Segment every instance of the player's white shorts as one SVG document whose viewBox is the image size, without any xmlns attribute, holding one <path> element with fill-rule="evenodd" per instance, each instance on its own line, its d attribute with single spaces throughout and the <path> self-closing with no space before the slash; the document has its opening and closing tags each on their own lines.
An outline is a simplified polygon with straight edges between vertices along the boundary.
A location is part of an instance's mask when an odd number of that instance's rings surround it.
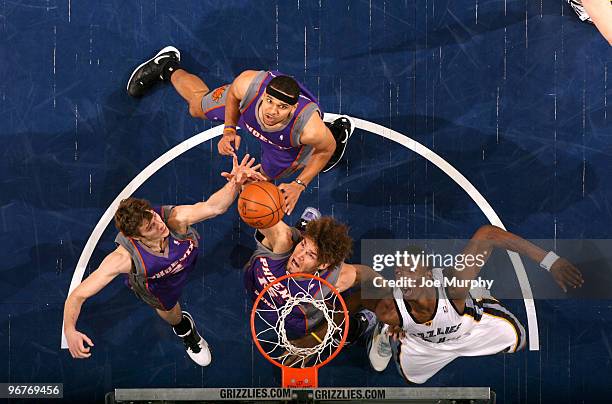
<svg viewBox="0 0 612 404">
<path fill-rule="evenodd" d="M 491 300 L 490 303 L 485 303 L 483 316 L 470 331 L 458 338 L 440 343 L 427 342 L 418 337 L 407 335 L 400 340 L 401 343 L 394 346 L 394 356 L 401 374 L 410 382 L 420 384 L 426 381 L 454 359 L 463 356 L 480 356 L 496 354 L 502 352 L 515 352 L 524 348 L 526 342 L 525 331 L 523 327 L 513 314 L 496 301 Z"/>
</svg>

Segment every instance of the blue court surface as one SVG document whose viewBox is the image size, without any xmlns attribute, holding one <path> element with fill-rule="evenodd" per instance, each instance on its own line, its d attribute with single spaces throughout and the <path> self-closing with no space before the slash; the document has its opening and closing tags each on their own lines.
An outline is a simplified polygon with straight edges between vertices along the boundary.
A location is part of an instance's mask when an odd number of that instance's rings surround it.
<svg viewBox="0 0 612 404">
<path fill-rule="evenodd" d="M 100 403 L 113 388 L 280 386 L 280 372 L 253 347 L 249 328 L 250 302 L 243 287 L 242 268 L 254 246 L 251 229 L 241 222 L 236 210 L 197 226 L 202 236 L 202 256 L 181 301 L 184 308 L 192 313 L 213 351 L 213 363 L 204 369 L 190 361 L 172 330 L 117 279 L 84 305 L 77 327 L 95 341 L 92 358 L 77 361 L 60 348 L 63 307 L 79 257 L 102 214 L 127 184 L 160 155 L 183 141 L 215 125 L 189 116 L 186 104 L 169 85 L 162 85 L 141 101 L 128 97 L 124 87 L 133 68 L 169 43 L 182 50 L 182 66 L 203 78 L 211 88 L 230 82 L 240 71 L 276 69 L 296 77 L 317 95 L 326 113 L 346 114 L 396 131 L 434 151 L 470 182 L 509 231 L 533 239 L 608 239 L 612 225 L 612 50 L 592 25 L 580 22 L 564 0 L 400 0 L 136 1 L 7 0 L 0 2 L 0 176 L 0 382 L 63 382 L 65 400 Z M 305 206 L 314 206 L 348 224 L 356 244 L 352 262 L 360 262 L 360 239 L 387 238 L 469 238 L 479 226 L 490 222 L 482 209 L 458 183 L 428 159 L 376 133 L 357 128 L 350 142 L 342 165 L 312 182 L 289 221 L 294 221 Z M 530 339 L 532 349 L 511 355 L 457 359 L 431 379 L 424 386 L 491 386 L 500 402 L 586 402 L 609 399 L 612 389 L 612 300 L 570 297 L 561 300 L 535 300 L 536 340 Z M 178 156 L 146 180 L 133 194 L 161 204 L 186 204 L 201 201 L 225 183 L 219 172 L 230 169 L 230 161 L 216 153 L 216 137 Z M 364 343 L 346 349 L 320 373 L 320 386 L 406 386 L 393 366 L 379 374 L 370 369 Z M 109 223 L 86 265 L 86 277 L 114 247 L 115 227 Z M 529 317 L 523 299 L 505 300 L 525 325 Z M 242 150 L 259 154 L 257 141 L 245 133 Z M 540 269 L 524 260 L 529 277 L 541 276 Z"/>
</svg>

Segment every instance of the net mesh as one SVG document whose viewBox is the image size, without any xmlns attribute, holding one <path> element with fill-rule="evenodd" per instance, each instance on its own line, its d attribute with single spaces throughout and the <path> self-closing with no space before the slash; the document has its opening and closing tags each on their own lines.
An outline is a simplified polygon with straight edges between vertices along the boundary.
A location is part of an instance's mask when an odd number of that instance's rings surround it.
<svg viewBox="0 0 612 404">
<path fill-rule="evenodd" d="M 320 278 L 310 278 L 306 285 L 298 283 L 297 277 L 289 277 L 283 283 L 288 291 L 294 291 L 280 305 L 275 298 L 278 294 L 272 284 L 267 292 L 262 294 L 260 304 L 254 308 L 260 329 L 256 325 L 256 337 L 265 353 L 272 359 L 285 366 L 305 368 L 319 365 L 333 354 L 340 344 L 345 325 L 345 312 L 340 301 L 339 295 L 330 291 L 323 297 L 319 295 L 315 298 L 308 292 L 312 290 L 322 290 L 323 285 Z M 314 324 L 308 324 L 308 334 L 314 329 L 321 327 L 325 330 L 324 336 L 318 331 L 320 342 L 315 340 L 316 346 L 304 346 L 295 339 L 291 340 L 286 327 L 287 319 L 295 315 L 296 307 L 303 313 L 308 313 L 317 320 Z"/>
</svg>

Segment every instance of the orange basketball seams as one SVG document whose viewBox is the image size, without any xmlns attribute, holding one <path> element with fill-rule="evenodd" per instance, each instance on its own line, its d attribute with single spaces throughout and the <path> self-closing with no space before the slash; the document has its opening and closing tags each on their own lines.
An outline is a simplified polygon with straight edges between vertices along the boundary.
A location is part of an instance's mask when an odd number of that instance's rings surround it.
<svg viewBox="0 0 612 404">
<path fill-rule="evenodd" d="M 284 214 L 282 207 L 282 195 L 276 186 L 269 182 L 257 182 L 246 185 L 239 197 L 237 206 L 240 215 L 243 221 L 252 227 L 260 229 L 268 228 L 276 224 L 283 218 Z"/>
</svg>

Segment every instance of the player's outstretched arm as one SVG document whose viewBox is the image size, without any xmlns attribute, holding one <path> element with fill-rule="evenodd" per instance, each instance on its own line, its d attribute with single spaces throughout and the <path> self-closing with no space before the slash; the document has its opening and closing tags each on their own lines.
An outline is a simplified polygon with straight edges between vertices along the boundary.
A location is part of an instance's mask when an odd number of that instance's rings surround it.
<svg viewBox="0 0 612 404">
<path fill-rule="evenodd" d="M 382 275 L 366 265 L 343 263 L 341 269 L 336 285 L 337 289 L 341 292 L 353 287 L 355 290 L 346 301 L 350 311 L 354 312 L 365 308 L 374 312 L 375 310 L 378 300 L 392 297 L 392 289 L 387 287 L 377 287 L 375 280 L 377 278 L 382 278 Z"/>
<path fill-rule="evenodd" d="M 258 230 L 265 238 L 260 242 L 271 251 L 278 254 L 283 254 L 293 249 L 294 245 L 292 229 L 281 219 L 277 224 L 266 229 L 260 229 Z"/>
<path fill-rule="evenodd" d="M 95 345 L 88 336 L 76 330 L 76 325 L 80 312 L 82 306 L 86 299 L 96 294 L 120 273 L 129 273 L 131 266 L 131 258 L 128 252 L 122 247 L 118 247 L 115 251 L 109 254 L 102 262 L 97 270 L 96 270 L 88 277 L 70 294 L 66 300 L 64 308 L 64 331 L 68 344 L 69 351 L 73 358 L 87 358 L 91 356 L 90 347 Z M 85 347 L 86 342 L 89 347 Z"/>
<path fill-rule="evenodd" d="M 593 22 L 599 31 L 612 47 L 612 3 L 608 0 L 582 0 L 582 4 Z"/>
<path fill-rule="evenodd" d="M 246 154 L 239 165 L 235 154 L 232 160 L 232 170 L 230 173 L 224 172 L 220 174 L 228 180 L 224 186 L 208 198 L 208 200 L 191 205 L 181 205 L 174 208 L 169 219 L 169 225 L 180 233 L 186 232 L 188 226 L 225 213 L 234 201 L 240 191 L 242 185 L 249 181 L 264 181 L 265 177 L 258 171 L 260 164 L 254 165 L 255 159 Z"/>
<path fill-rule="evenodd" d="M 290 216 L 301 194 L 313 179 L 325 166 L 335 151 L 335 141 L 332 134 L 318 114 L 313 114 L 304 128 L 299 140 L 301 144 L 308 145 L 313 147 L 313 153 L 308 162 L 297 178 L 302 184 L 295 181 L 288 183 L 281 184 L 279 188 L 284 195 L 285 205 L 285 212 Z"/>
<path fill-rule="evenodd" d="M 237 134 L 236 129 L 240 116 L 240 111 L 239 106 L 246 93 L 251 82 L 257 75 L 258 71 L 246 70 L 236 77 L 228 90 L 225 107 L 225 126 L 222 137 L 218 144 L 218 152 L 222 155 L 232 155 L 238 150 L 241 142 L 241 137 Z"/>
<path fill-rule="evenodd" d="M 484 225 L 477 230 L 462 253 L 464 257 L 474 257 L 465 262 L 465 268 L 461 269 L 455 268 L 450 275 L 460 279 L 475 279 L 490 256 L 493 248 L 500 248 L 516 252 L 538 263 L 542 263 L 548 253 L 536 245 L 514 234 L 492 225 Z M 565 259 L 559 258 L 554 263 L 550 269 L 551 274 L 559 286 L 565 291 L 570 287 L 580 287 L 583 282 L 582 276 L 579 270 Z M 466 297 L 470 288 L 449 288 L 453 300 Z"/>
</svg>

